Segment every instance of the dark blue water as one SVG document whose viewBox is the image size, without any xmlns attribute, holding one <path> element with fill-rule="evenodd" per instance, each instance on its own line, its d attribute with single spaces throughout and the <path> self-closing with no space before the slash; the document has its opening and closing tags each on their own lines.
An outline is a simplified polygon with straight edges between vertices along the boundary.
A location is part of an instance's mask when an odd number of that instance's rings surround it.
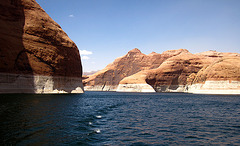
<svg viewBox="0 0 240 146">
<path fill-rule="evenodd" d="M 0 95 L 0 135 L 1 145 L 98 145 L 216 145 L 225 145 L 229 144 L 234 145 L 240 145 L 240 96 L 195 95 L 190 94 L 176 93 L 167 94 L 165 93 L 126 93 L 104 92 L 86 92 L 85 94 L 65 95 Z"/>
</svg>

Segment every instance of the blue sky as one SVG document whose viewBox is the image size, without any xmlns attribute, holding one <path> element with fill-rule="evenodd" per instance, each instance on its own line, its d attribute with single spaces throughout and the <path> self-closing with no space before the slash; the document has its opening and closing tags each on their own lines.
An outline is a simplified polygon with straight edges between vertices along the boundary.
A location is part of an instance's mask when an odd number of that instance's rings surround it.
<svg viewBox="0 0 240 146">
<path fill-rule="evenodd" d="M 82 62 L 84 71 L 90 71 L 103 69 L 108 64 L 114 61 L 114 59 L 125 54 L 130 50 L 138 47 L 143 53 L 148 54 L 153 51 L 159 53 L 172 49 L 178 49 L 182 48 L 187 49 L 192 53 L 214 50 L 221 52 L 233 52 L 240 53 L 240 0 L 36 0 L 41 6 L 63 29 L 76 44 L 81 52 Z"/>
</svg>

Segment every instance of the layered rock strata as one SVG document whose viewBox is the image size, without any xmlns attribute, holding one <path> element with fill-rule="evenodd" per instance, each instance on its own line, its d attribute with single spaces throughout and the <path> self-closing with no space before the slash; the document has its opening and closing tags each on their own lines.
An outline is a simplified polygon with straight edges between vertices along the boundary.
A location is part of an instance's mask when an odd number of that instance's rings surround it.
<svg viewBox="0 0 240 146">
<path fill-rule="evenodd" d="M 124 78 L 132 75 L 140 71 L 145 70 L 153 69 L 159 67 L 160 64 L 170 57 L 174 56 L 181 52 L 181 50 L 175 51 L 176 52 L 166 53 L 160 54 L 153 52 L 147 55 L 143 54 L 139 49 L 135 48 L 127 53 L 127 54 L 114 60 L 114 62 L 108 65 L 102 70 L 94 74 L 89 76 L 89 78 L 83 81 L 84 87 L 85 90 L 98 91 L 116 91 L 118 85 L 120 81 Z"/>
<path fill-rule="evenodd" d="M 155 89 L 154 91 L 153 87 L 146 83 L 146 78 L 148 71 L 149 70 L 145 70 L 141 71 L 135 74 L 125 78 L 122 80 L 120 82 L 116 90 L 118 92 L 155 92 Z"/>
<path fill-rule="evenodd" d="M 136 73 L 132 74 L 121 79 L 118 83 L 117 89 L 115 84 L 113 87 L 110 83 L 107 86 L 99 81 L 98 85 L 94 85 L 94 81 L 101 76 L 107 75 L 105 73 L 110 69 L 106 67 L 105 69 L 92 76 L 90 76 L 90 80 L 85 80 L 86 90 L 108 91 L 108 89 L 112 91 L 125 92 L 180 92 L 214 94 L 239 94 L 240 86 L 239 82 L 240 68 L 239 64 L 240 60 L 239 54 L 235 53 L 224 53 L 213 51 L 209 51 L 201 53 L 193 54 L 185 49 L 173 50 L 166 51 L 161 54 L 153 53 L 147 55 L 140 53 L 136 53 L 136 49 L 129 52 L 135 52 L 131 59 L 132 61 L 136 60 L 133 58 L 138 58 L 136 63 L 139 68 L 138 69 L 134 69 Z M 119 69 L 115 66 L 112 66 L 114 64 L 124 64 L 121 60 L 127 59 L 128 54 L 115 60 L 111 65 L 111 70 L 115 70 Z M 149 61 L 148 67 L 139 60 L 140 56 L 146 56 L 150 58 L 146 61 Z M 155 55 L 155 67 L 151 66 L 151 55 Z M 129 69 L 133 68 L 134 64 L 128 62 L 125 67 Z M 89 89 L 89 85 L 88 81 L 92 81 L 92 85 Z M 114 80 L 111 75 L 109 75 L 110 80 Z M 120 73 L 126 74 L 124 71 Z"/>
<path fill-rule="evenodd" d="M 185 51 L 178 55 L 170 58 L 168 59 L 164 62 L 156 69 L 148 71 L 148 73 L 146 77 L 146 82 L 150 85 L 158 92 L 184 92 L 188 77 L 193 73 L 196 73 L 205 65 L 212 63 L 203 57 L 196 55 L 190 53 Z"/>
<path fill-rule="evenodd" d="M 237 56 L 239 55 L 234 55 L 233 57 L 229 57 L 229 56 L 221 58 L 210 65 L 203 68 L 196 74 L 192 75 L 194 76 L 190 83 L 187 83 L 190 85 L 186 87 L 186 92 L 194 93 L 209 94 L 240 94 L 240 57 Z"/>
<path fill-rule="evenodd" d="M 83 91 L 81 79 L 82 75 L 82 69 L 80 57 L 78 49 L 75 44 L 67 35 L 55 21 L 51 19 L 45 11 L 39 6 L 35 0 L 5 0 L 0 2 L 0 54 L 1 52 L 0 61 L 0 70 L 1 76 L 0 89 L 0 93 L 56 93 L 64 92 L 68 93 L 75 92 L 82 93 Z M 70 79 L 71 83 L 65 83 L 65 81 L 69 81 Z"/>
</svg>

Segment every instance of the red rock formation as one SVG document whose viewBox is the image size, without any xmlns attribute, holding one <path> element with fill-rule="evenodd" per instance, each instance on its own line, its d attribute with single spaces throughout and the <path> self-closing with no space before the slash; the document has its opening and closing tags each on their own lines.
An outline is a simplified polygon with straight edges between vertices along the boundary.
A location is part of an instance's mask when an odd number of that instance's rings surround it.
<svg viewBox="0 0 240 146">
<path fill-rule="evenodd" d="M 150 70 L 146 78 L 146 82 L 152 86 L 157 91 L 174 91 L 181 86 L 182 89 L 177 91 L 184 91 L 185 85 L 190 85 L 198 83 L 203 83 L 208 80 L 218 81 L 221 80 L 232 80 L 236 81 L 239 80 L 239 72 L 240 68 L 239 63 L 239 54 L 235 53 L 224 53 L 213 51 L 207 51 L 209 52 L 198 53 L 194 55 L 188 52 L 183 52 L 176 56 L 169 58 L 156 69 L 154 70 Z"/>
<path fill-rule="evenodd" d="M 192 83 L 193 84 L 199 83 L 203 83 L 208 80 L 217 81 L 227 80 L 234 81 L 240 81 L 240 57 L 224 57 L 203 68 L 196 74 Z"/>
<path fill-rule="evenodd" d="M 192 53 L 185 51 L 180 52 L 182 53 L 176 53 L 179 54 L 175 56 L 168 59 L 163 63 L 156 69 L 154 70 L 150 70 L 146 78 L 146 82 L 152 86 L 155 90 L 160 91 L 164 91 L 167 89 L 165 88 L 173 89 L 173 90 L 177 88 L 178 88 L 179 85 L 186 85 L 188 77 L 193 73 L 197 74 L 196 73 L 205 65 L 212 63 L 203 57 L 197 55 L 191 54 Z M 164 88 L 160 88 L 160 87 L 164 87 Z"/>
<path fill-rule="evenodd" d="M 0 3 L 0 64 L 1 82 L 0 88 L 9 85 L 8 88 L 14 88 L 14 92 L 28 92 L 32 93 L 39 92 L 45 92 L 56 89 L 56 88 L 61 90 L 65 88 L 65 83 L 54 80 L 53 82 L 52 77 L 61 77 L 65 79 L 71 77 L 75 77 L 77 81 L 82 75 L 82 69 L 80 57 L 78 49 L 75 44 L 67 35 L 55 21 L 51 19 L 47 13 L 39 6 L 35 0 L 1 0 Z M 27 81 L 26 88 L 32 89 L 32 91 L 28 90 L 20 90 L 19 84 Z M 69 83 L 68 88 L 76 89 L 75 84 L 73 88 Z M 39 91 L 46 87 L 49 88 L 44 91 Z M 10 80 L 5 78 L 15 78 L 15 80 Z M 44 84 L 48 79 L 48 83 Z M 36 80 L 34 77 L 38 76 Z M 47 76 L 45 77 L 39 77 L 41 76 Z M 41 86 L 39 85 L 41 81 Z"/>
<path fill-rule="evenodd" d="M 33 0 L 2 0 L 0 3 L 0 11 L 1 9 L 0 18 L 0 54 L 1 52 L 0 60 L 1 61 L 0 68 L 0 72 L 10 73 L 27 74 L 49 75 L 60 76 L 77 77 L 81 77 L 82 73 L 81 61 L 77 47 L 74 43 L 54 20 L 52 20 L 40 6 Z"/>
<path fill-rule="evenodd" d="M 206 94 L 240 94 L 240 59 L 239 54 L 236 56 L 235 54 L 233 58 L 231 54 L 230 57 L 228 53 L 227 57 L 224 57 L 220 58 L 216 61 L 215 61 L 211 64 L 202 68 L 197 74 L 194 74 L 190 75 L 190 76 L 186 91 L 191 93 Z"/>
<path fill-rule="evenodd" d="M 172 50 L 166 51 L 161 55 L 166 55 L 173 56 L 166 60 L 157 68 L 156 69 L 144 70 L 137 73 L 128 77 L 127 77 L 120 81 L 122 91 L 124 87 L 124 85 L 128 91 L 129 89 L 128 83 L 129 85 L 130 83 L 132 88 L 133 87 L 137 90 L 141 87 L 136 85 L 144 84 L 148 84 L 152 86 L 156 91 L 160 92 L 164 92 L 172 90 L 173 91 L 178 89 L 178 91 L 183 91 L 184 89 L 184 85 L 188 84 L 187 83 L 187 80 L 192 73 L 196 73 L 205 65 L 210 64 L 210 62 L 205 59 L 205 57 L 192 54 L 185 49 L 181 49 L 177 50 Z M 149 89 L 150 88 L 144 85 L 145 87 Z"/>
<path fill-rule="evenodd" d="M 139 49 L 135 48 L 127 53 L 127 54 L 123 56 L 118 58 L 112 63 L 102 70 L 98 72 L 93 75 L 89 76 L 89 78 L 83 81 L 84 85 L 90 87 L 97 86 L 101 86 L 100 89 L 95 89 L 97 90 L 101 90 L 102 86 L 113 86 L 112 90 L 115 90 L 120 81 L 124 78 L 134 74 L 142 70 L 147 70 L 156 68 L 164 61 L 168 58 L 174 55 L 175 54 L 165 54 L 163 55 L 155 53 L 152 53 L 148 55 L 143 54 Z"/>
<path fill-rule="evenodd" d="M 86 89 L 102 90 L 107 89 L 106 86 L 115 86 L 111 89 L 123 92 L 153 92 L 154 90 L 158 92 L 188 92 L 189 87 L 189 92 L 198 93 L 198 90 L 203 88 L 200 86 L 206 86 L 208 90 L 211 85 L 224 88 L 224 92 L 228 90 L 230 95 L 233 93 L 238 94 L 236 91 L 240 89 L 240 75 L 239 54 L 235 53 L 223 53 L 214 51 L 210 51 L 201 53 L 193 54 L 184 49 L 164 51 L 161 55 L 154 52 L 148 55 L 143 54 L 137 49 L 132 50 L 126 55 L 115 60 L 113 63 L 108 65 L 105 69 L 95 74 L 88 79 L 85 80 L 86 85 Z M 215 93 L 215 89 L 211 86 L 211 90 Z M 200 93 L 211 93 L 205 91 L 199 92 Z M 118 74 L 114 71 L 121 70 Z M 218 90 L 216 92 L 223 93 L 222 91 Z M 112 73 L 107 74 L 111 69 Z M 224 81 L 223 83 L 219 83 L 218 81 Z M 215 81 L 209 83 L 206 81 Z M 200 83 L 203 85 L 194 85 Z M 231 91 L 227 89 L 234 89 Z M 122 76 L 126 74 L 126 77 Z M 106 81 L 104 83 L 100 81 Z"/>
</svg>

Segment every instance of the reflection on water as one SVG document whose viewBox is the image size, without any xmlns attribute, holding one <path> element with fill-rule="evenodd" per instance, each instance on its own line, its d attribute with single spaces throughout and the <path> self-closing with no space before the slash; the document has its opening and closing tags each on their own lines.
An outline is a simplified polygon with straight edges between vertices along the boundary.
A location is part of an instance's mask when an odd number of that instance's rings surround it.
<svg viewBox="0 0 240 146">
<path fill-rule="evenodd" d="M 240 141 L 239 137 L 240 131 L 240 96 L 195 95 L 179 93 L 126 93 L 104 92 L 86 92 L 85 94 L 63 95 L 22 95 L 18 94 L 12 95 L 0 95 L 0 119 L 1 125 L 0 129 L 1 135 L 1 144 L 10 145 L 20 144 L 21 145 L 60 145 L 64 144 L 71 145 L 132 145 L 157 145 L 161 144 L 190 145 L 228 144 L 239 145 Z"/>
</svg>

